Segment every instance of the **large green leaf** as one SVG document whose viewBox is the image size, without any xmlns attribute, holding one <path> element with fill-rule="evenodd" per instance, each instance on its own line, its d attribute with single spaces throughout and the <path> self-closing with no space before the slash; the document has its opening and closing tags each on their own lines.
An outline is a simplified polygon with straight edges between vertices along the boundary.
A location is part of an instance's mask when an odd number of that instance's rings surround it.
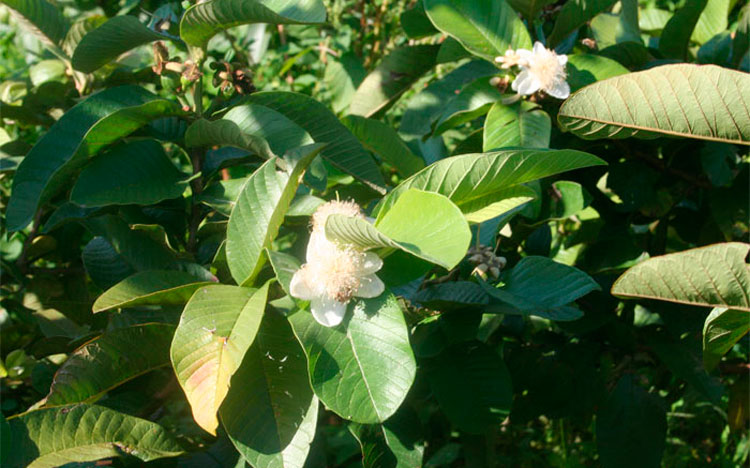
<svg viewBox="0 0 750 468">
<path fill-rule="evenodd" d="M 197 290 L 186 305 L 174 336 L 171 347 L 171 360 L 179 382 L 185 392 L 195 420 L 204 429 L 214 435 L 218 425 L 217 412 L 228 391 L 231 377 L 238 369 L 245 354 L 253 342 L 261 322 L 265 308 L 269 284 L 267 282 L 261 289 L 254 289 L 223 285 L 207 286 Z"/>
<path fill-rule="evenodd" d="M 387 290 L 381 296 L 371 299 L 358 300 L 351 304 L 347 315 L 341 325 L 330 328 L 318 324 L 309 311 L 301 310 L 289 317 L 295 333 L 303 346 L 307 357 L 310 379 L 314 392 L 327 407 L 345 419 L 365 424 L 379 423 L 388 419 L 402 403 L 414 380 L 416 369 L 416 364 L 409 341 L 407 327 L 396 297 Z"/>
<path fill-rule="evenodd" d="M 504 147 L 548 148 L 551 131 L 551 120 L 548 114 L 537 106 L 527 101 L 522 101 L 509 106 L 497 101 L 490 109 L 485 120 L 483 140 L 483 150 L 488 151 Z"/>
<path fill-rule="evenodd" d="M 654 299 L 708 307 L 720 307 L 750 312 L 750 272 L 745 260 L 750 249 L 750 244 L 738 243 L 722 243 L 652 258 L 642 262 L 626 271 L 612 286 L 612 294 L 622 297 Z"/>
<path fill-rule="evenodd" d="M 18 230 L 27 225 L 40 205 L 68 186 L 72 177 L 83 164 L 105 146 L 130 133 L 147 122 L 155 118 L 180 112 L 179 106 L 136 86 L 122 86 L 104 90 L 86 99 L 64 114 L 38 141 L 19 166 L 13 181 L 12 195 L 8 204 L 6 215 L 7 229 Z"/>
<path fill-rule="evenodd" d="M 524 24 L 513 9 L 503 0 L 423 0 L 426 13 L 435 26 L 441 31 L 455 38 L 467 49 L 476 55 L 491 61 L 496 57 L 504 54 L 509 49 L 531 49 L 531 40 Z"/>
<path fill-rule="evenodd" d="M 125 279 L 103 293 L 95 302 L 93 306 L 94 313 L 116 308 L 131 307 L 145 305 L 178 305 L 185 304 L 190 298 L 196 289 L 211 284 L 189 273 L 175 270 L 150 270 L 137 273 Z"/>
<path fill-rule="evenodd" d="M 262 92 L 253 94 L 248 98 L 248 102 L 269 108 L 281 114 L 295 123 L 309 133 L 316 143 L 328 143 L 321 153 L 322 157 L 339 169 L 355 177 L 380 193 L 384 193 L 384 181 L 379 169 L 371 157 L 356 138 L 336 117 L 332 112 L 319 102 L 307 96 L 301 94 L 285 92 Z"/>
<path fill-rule="evenodd" d="M 108 20 L 100 26 L 87 33 L 80 41 L 74 51 L 72 58 L 72 64 L 75 69 L 86 73 L 90 73 L 107 64 L 123 53 L 136 47 L 153 41 L 165 39 L 169 37 L 159 33 L 147 27 L 133 16 L 117 16 Z"/>
<path fill-rule="evenodd" d="M 83 18 L 82 18 L 73 23 L 67 32 L 62 45 L 63 50 L 68 56 L 72 56 L 76 48 L 84 36 L 89 32 L 97 28 L 107 21 L 107 17 L 100 15 L 93 15 Z"/>
<path fill-rule="evenodd" d="M 83 207 L 96 207 L 112 205 L 126 205 L 130 204 L 145 205 L 154 204 L 164 200 L 180 197 L 188 186 L 187 175 L 183 173 L 172 163 L 159 142 L 148 139 L 119 144 L 91 161 L 81 172 L 72 190 L 70 198 L 73 203 Z"/>
<path fill-rule="evenodd" d="M 385 109 L 414 84 L 420 77 L 434 66 L 439 48 L 439 45 L 417 45 L 397 48 L 386 56 L 375 69 L 364 80 L 359 86 L 353 97 L 349 110 L 351 114 L 370 117 Z"/>
<path fill-rule="evenodd" d="M 189 126 L 185 132 L 184 137 L 186 146 L 191 147 L 208 146 L 232 146 L 238 148 L 247 150 L 265 159 L 269 159 L 274 156 L 268 142 L 263 138 L 259 136 L 243 132 L 234 121 L 226 119 L 221 119 L 213 121 L 209 121 L 204 119 L 198 119 Z"/>
<path fill-rule="evenodd" d="M 299 150 L 302 157 L 289 174 L 275 170 L 275 158 L 265 163 L 247 179 L 231 213 L 227 228 L 226 254 L 229 268 L 235 281 L 240 285 L 248 285 L 257 275 L 264 264 L 264 251 L 271 245 L 277 234 L 300 182 L 301 174 L 314 157 L 320 152 L 322 145 L 310 145 Z"/>
<path fill-rule="evenodd" d="M 690 38 L 701 14 L 709 0 L 691 0 L 686 2 L 684 6 L 677 11 L 666 24 L 661 34 L 659 42 L 659 50 L 665 57 L 683 60 L 687 59 L 687 54 Z"/>
<path fill-rule="evenodd" d="M 474 60 L 455 69 L 440 79 L 433 82 L 424 90 L 418 93 L 408 101 L 407 106 L 401 121 L 400 132 L 404 134 L 421 136 L 430 132 L 432 123 L 441 115 L 446 101 L 450 100 L 463 88 L 465 84 L 483 76 L 491 76 L 497 73 L 498 69 L 493 65 L 483 60 Z"/>
<path fill-rule="evenodd" d="M 155 369 L 169 364 L 169 348 L 175 328 L 172 324 L 151 323 L 116 329 L 107 332 L 88 342 L 71 354 L 56 373 L 44 406 L 58 406 L 75 403 L 92 402 L 111 389 L 125 382 Z"/>
<path fill-rule="evenodd" d="M 180 455 L 183 451 L 181 447 L 164 428 L 155 423 L 115 411 L 104 407 L 81 404 L 71 406 L 36 410 L 9 420 L 12 450 L 7 461 L 8 468 L 54 468 L 74 462 L 83 462 L 118 456 L 127 453 L 143 461 Z"/>
<path fill-rule="evenodd" d="M 601 50 L 617 44 L 630 42 L 642 44 L 638 22 L 638 4 L 637 0 L 620 0 L 620 9 L 617 14 L 609 13 L 601 13 L 591 20 L 590 25 L 591 32 L 598 48 Z"/>
<path fill-rule="evenodd" d="M 403 194 L 391 208 L 373 225 L 362 219 L 340 215 L 331 215 L 326 222 L 326 236 L 340 242 L 352 244 L 364 249 L 385 247 L 399 249 L 450 270 L 458 264 L 466 254 L 471 240 L 471 232 L 460 210 L 446 197 L 440 194 L 416 190 L 409 190 Z"/>
<path fill-rule="evenodd" d="M 677 64 L 661 66 L 644 71 L 611 78 L 588 86 L 573 94 L 561 107 L 557 117 L 562 127 L 585 139 L 612 138 L 624 138 L 634 136 L 652 137 L 659 134 L 750 145 L 750 74 L 710 65 Z"/>
<path fill-rule="evenodd" d="M 581 310 L 566 306 L 592 291 L 600 289 L 599 285 L 587 274 L 573 267 L 556 262 L 546 257 L 530 256 L 523 258 L 520 262 L 502 277 L 503 287 L 497 288 L 481 283 L 492 297 L 512 307 L 515 311 L 502 306 L 497 311 L 508 313 L 517 313 L 535 315 L 555 320 L 575 320 L 582 316 Z"/>
<path fill-rule="evenodd" d="M 609 9 L 618 0 L 568 0 L 563 6 L 555 21 L 554 27 L 548 38 L 548 46 L 553 47 L 561 42 L 572 33 L 600 13 Z"/>
<path fill-rule="evenodd" d="M 432 24 L 427 16 L 422 2 L 418 2 L 414 7 L 402 12 L 399 17 L 400 23 L 406 34 L 410 39 L 416 39 L 433 35 L 439 32 Z"/>
<path fill-rule="evenodd" d="M 45 0 L 2 0 L 2 2 L 9 7 L 24 26 L 41 38 L 48 44 L 57 46 L 61 45 L 69 26 L 61 11 L 56 7 Z"/>
<path fill-rule="evenodd" d="M 724 308 L 714 308 L 705 321 L 703 332 L 703 359 L 704 365 L 707 371 L 713 370 L 718 364 L 722 356 L 726 353 L 746 334 L 750 331 L 750 314 L 746 311 L 733 310 Z"/>
<path fill-rule="evenodd" d="M 507 188 L 574 169 L 606 164 L 602 160 L 590 154 L 572 150 L 540 150 L 522 149 L 520 150 L 506 150 L 488 153 L 460 155 L 442 160 L 429 166 L 403 182 L 386 196 L 377 207 L 379 215 L 386 212 L 404 192 L 412 188 L 439 193 L 448 197 L 467 215 L 502 199 L 491 196 Z M 480 205 L 474 202 L 482 199 Z"/>
<path fill-rule="evenodd" d="M 451 422 L 461 430 L 473 434 L 481 434 L 491 427 L 500 424 L 509 414 L 513 397 L 511 377 L 502 359 L 492 347 L 480 342 L 473 341 L 453 345 L 445 348 L 437 357 L 431 359 L 427 367 L 427 376 L 434 394 L 441 408 Z"/>
<path fill-rule="evenodd" d="M 730 0 L 709 0 L 702 12 L 695 27 L 692 31 L 691 40 L 701 45 L 707 42 L 716 35 L 728 30 L 728 18 L 730 11 L 730 6 L 734 6 L 737 3 Z"/>
<path fill-rule="evenodd" d="M 424 168 L 424 160 L 413 153 L 393 129 L 388 125 L 380 121 L 355 115 L 349 115 L 342 119 L 342 123 L 359 139 L 366 148 L 377 154 L 385 161 L 396 169 L 402 177 L 407 177 Z"/>
<path fill-rule="evenodd" d="M 263 1 L 255 0 L 210 0 L 192 6 L 185 11 L 180 24 L 180 35 L 185 42 L 194 46 L 204 47 L 210 38 L 222 30 L 243 24 L 258 23 L 285 24 L 300 24 L 323 23 L 326 19 L 326 8 L 320 0 L 267 0 Z"/>
<path fill-rule="evenodd" d="M 303 350 L 296 339 L 286 318 L 275 312 L 265 314 L 260 329 L 253 344 L 245 355 L 242 365 L 233 377 L 231 388 L 220 410 L 220 418 L 232 442 L 248 463 L 255 467 L 302 468 L 315 433 L 318 410 L 318 401 L 311 390 L 307 370 L 307 363 Z"/>
<path fill-rule="evenodd" d="M 657 468 L 661 466 L 661 459 L 664 448 L 667 428 L 666 414 L 660 398 L 647 392 L 636 384 L 634 375 L 625 373 L 596 416 L 596 440 L 602 468 L 628 468 L 636 466 L 644 468 Z"/>
</svg>

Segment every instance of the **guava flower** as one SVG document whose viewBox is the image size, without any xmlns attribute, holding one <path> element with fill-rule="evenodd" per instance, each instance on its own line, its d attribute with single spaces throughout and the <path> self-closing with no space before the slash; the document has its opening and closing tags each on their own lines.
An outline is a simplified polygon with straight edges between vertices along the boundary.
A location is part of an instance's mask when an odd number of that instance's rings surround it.
<svg viewBox="0 0 750 468">
<path fill-rule="evenodd" d="M 505 56 L 496 58 L 498 62 L 503 63 L 503 69 L 517 64 L 523 70 L 516 78 L 512 85 L 512 89 L 522 95 L 530 95 L 540 90 L 558 99 L 566 99 L 570 94 L 570 88 L 566 80 L 566 73 L 565 66 L 568 60 L 566 55 L 559 55 L 547 48 L 540 42 L 535 42 L 532 51 L 521 49 L 514 51 L 510 50 L 506 52 Z"/>
<path fill-rule="evenodd" d="M 336 214 L 364 218 L 359 206 L 353 202 L 332 201 L 320 206 L 312 216 L 312 230 L 306 253 L 306 263 L 294 274 L 290 284 L 290 294 L 299 299 L 310 301 L 313 317 L 321 324 L 327 327 L 332 327 L 340 324 L 345 316 L 347 305 L 353 297 L 370 298 L 379 296 L 384 290 L 384 284 L 375 274 L 383 265 L 382 260 L 373 252 L 364 252 L 350 245 L 339 244 L 328 240 L 325 234 L 325 224 L 329 215 Z"/>
</svg>

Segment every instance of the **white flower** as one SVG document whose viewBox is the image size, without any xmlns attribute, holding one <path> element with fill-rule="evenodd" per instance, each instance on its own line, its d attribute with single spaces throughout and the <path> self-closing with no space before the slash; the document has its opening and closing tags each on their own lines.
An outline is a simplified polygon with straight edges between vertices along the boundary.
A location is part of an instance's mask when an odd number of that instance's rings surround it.
<svg viewBox="0 0 750 468">
<path fill-rule="evenodd" d="M 332 327 L 341 323 L 345 315 L 348 302 L 354 297 L 371 298 L 379 296 L 384 291 L 384 284 L 375 274 L 382 266 L 382 260 L 373 252 L 363 252 L 349 245 L 341 245 L 328 240 L 325 234 L 325 222 L 330 214 L 339 214 L 364 218 L 359 206 L 352 202 L 331 201 L 319 207 L 311 219 L 313 227 L 306 253 L 306 262 L 293 276 L 290 286 L 290 294 L 299 299 L 311 301 L 311 311 L 315 319 L 324 326 Z"/>
<path fill-rule="evenodd" d="M 500 68 L 508 69 L 513 67 L 519 65 L 522 59 L 520 54 L 518 52 L 511 49 L 508 49 L 503 56 L 499 56 L 495 58 L 495 62 L 502 64 Z"/>
<path fill-rule="evenodd" d="M 567 56 L 558 54 L 544 47 L 542 43 L 536 41 L 532 51 L 521 49 L 517 50 L 513 56 L 519 56 L 517 62 L 522 70 L 513 83 L 511 88 L 522 95 L 529 95 L 541 90 L 558 99 L 566 99 L 570 93 L 570 88 L 566 80 L 565 66 L 567 62 Z"/>
</svg>

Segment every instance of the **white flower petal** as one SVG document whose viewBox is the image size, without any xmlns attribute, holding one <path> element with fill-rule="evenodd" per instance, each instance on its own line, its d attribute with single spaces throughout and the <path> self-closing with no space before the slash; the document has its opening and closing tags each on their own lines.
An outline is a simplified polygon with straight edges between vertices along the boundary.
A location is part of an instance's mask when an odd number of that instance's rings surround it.
<svg viewBox="0 0 750 468">
<path fill-rule="evenodd" d="M 561 66 L 565 66 L 567 64 L 568 60 L 568 59 L 567 55 L 558 55 L 558 61 Z"/>
<path fill-rule="evenodd" d="M 347 305 L 334 299 L 331 299 L 326 296 L 322 296 L 312 300 L 311 305 L 311 312 L 316 321 L 322 325 L 328 327 L 333 327 L 341 323 L 346 313 Z"/>
<path fill-rule="evenodd" d="M 512 85 L 512 89 L 516 91 L 522 95 L 530 95 L 534 93 L 540 89 L 540 83 L 533 74 L 526 70 L 525 70 L 519 74 L 515 80 Z"/>
<path fill-rule="evenodd" d="M 375 275 L 370 275 L 365 277 L 361 278 L 360 285 L 356 292 L 355 291 L 354 296 L 364 298 L 373 298 L 378 296 L 383 293 L 385 286 L 383 282 Z"/>
<path fill-rule="evenodd" d="M 551 96 L 560 99 L 567 99 L 570 94 L 570 89 L 569 84 L 565 81 L 561 81 L 557 83 L 550 89 L 544 90 Z"/>
<path fill-rule="evenodd" d="M 541 54 L 545 52 L 546 48 L 541 42 L 537 41 L 536 41 L 533 46 L 533 53 L 536 54 Z"/>
<path fill-rule="evenodd" d="M 364 261 L 359 273 L 363 276 L 371 275 L 375 273 L 381 269 L 383 265 L 383 261 L 375 253 L 371 252 L 364 252 Z"/>
<path fill-rule="evenodd" d="M 290 283 L 290 293 L 293 297 L 304 300 L 311 300 L 317 296 L 313 290 L 309 286 L 305 280 L 305 273 L 303 269 L 301 269 L 295 272 Z"/>
</svg>

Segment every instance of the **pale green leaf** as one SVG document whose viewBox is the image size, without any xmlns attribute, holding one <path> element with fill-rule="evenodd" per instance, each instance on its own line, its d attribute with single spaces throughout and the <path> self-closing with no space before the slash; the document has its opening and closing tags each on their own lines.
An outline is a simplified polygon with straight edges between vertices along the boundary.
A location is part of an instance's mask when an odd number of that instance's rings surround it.
<svg viewBox="0 0 750 468">
<path fill-rule="evenodd" d="M 703 359 L 704 365 L 707 371 L 711 371 L 717 366 L 723 355 L 727 353 L 738 341 L 750 331 L 750 314 L 746 311 L 733 310 L 724 308 L 714 308 L 705 321 L 703 332 Z"/>
<path fill-rule="evenodd" d="M 626 271 L 612 286 L 612 294 L 620 297 L 653 299 L 707 307 L 718 307 L 750 312 L 750 272 L 745 261 L 750 248 L 750 244 L 736 243 L 717 244 L 656 257 L 640 263 Z"/>
<path fill-rule="evenodd" d="M 595 83 L 582 89 L 571 96 L 560 109 L 558 119 L 562 127 L 585 139 L 640 137 L 649 138 L 658 134 L 750 145 L 750 74 L 710 65 L 677 64 L 661 66 L 640 72 L 619 76 Z"/>
</svg>

